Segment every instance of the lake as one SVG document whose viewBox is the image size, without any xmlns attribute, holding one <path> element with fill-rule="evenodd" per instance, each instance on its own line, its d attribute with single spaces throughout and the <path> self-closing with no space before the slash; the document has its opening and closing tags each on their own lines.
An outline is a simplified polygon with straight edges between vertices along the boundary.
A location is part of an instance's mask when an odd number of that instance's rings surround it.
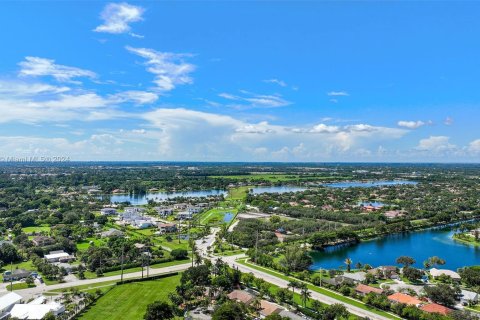
<svg viewBox="0 0 480 320">
<path fill-rule="evenodd" d="M 351 259 L 354 265 L 358 262 L 365 264 L 367 263 L 375 267 L 382 265 L 395 265 L 395 260 L 400 256 L 404 255 L 413 257 L 417 261 L 416 267 L 423 268 L 423 261 L 432 256 L 438 256 L 446 260 L 446 264 L 440 267 L 455 270 L 461 267 L 471 265 L 480 265 L 480 248 L 466 245 L 455 241 L 451 238 L 454 232 L 452 227 L 442 227 L 409 233 L 392 235 L 352 245 L 329 247 L 322 251 L 311 252 L 314 263 L 311 268 L 312 270 L 325 269 L 335 269 L 341 266 L 346 266 L 343 262 L 347 257 Z"/>
<path fill-rule="evenodd" d="M 223 220 L 226 223 L 228 223 L 232 221 L 232 220 L 235 216 L 234 214 L 230 212 L 226 212 L 224 215 Z"/>
<path fill-rule="evenodd" d="M 342 182 L 323 184 L 321 186 L 329 187 L 334 188 L 343 188 L 358 187 L 362 188 L 377 187 L 383 186 L 406 185 L 414 185 L 418 184 L 418 183 L 414 181 L 400 180 L 392 180 L 390 181 L 368 181 L 364 182 L 360 181 L 352 181 Z"/>
<path fill-rule="evenodd" d="M 280 193 L 295 192 L 299 192 L 307 190 L 308 189 L 304 187 L 290 186 L 261 186 L 259 187 L 255 187 L 251 188 L 251 192 L 252 194 L 273 193 Z"/>
<path fill-rule="evenodd" d="M 223 195 L 227 195 L 227 191 L 223 190 L 215 190 L 200 190 L 196 191 L 176 192 L 155 192 L 143 194 L 119 194 L 105 195 L 101 198 L 110 198 L 110 203 L 121 202 L 129 202 L 133 205 L 142 205 L 147 204 L 150 199 L 158 202 L 161 201 L 179 197 L 191 198 L 196 197 L 203 197 Z"/>
</svg>

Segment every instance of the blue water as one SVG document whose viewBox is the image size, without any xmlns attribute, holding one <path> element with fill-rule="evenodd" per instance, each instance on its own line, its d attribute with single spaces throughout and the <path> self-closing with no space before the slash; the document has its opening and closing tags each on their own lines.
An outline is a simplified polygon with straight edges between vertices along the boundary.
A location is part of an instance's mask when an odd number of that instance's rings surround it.
<svg viewBox="0 0 480 320">
<path fill-rule="evenodd" d="M 415 185 L 418 183 L 414 181 L 400 180 L 393 180 L 391 181 L 369 181 L 365 182 L 357 181 L 342 182 L 334 183 L 322 184 L 322 186 L 334 188 L 340 188 L 359 187 L 363 188 L 374 187 L 384 186 L 403 185 Z"/>
<path fill-rule="evenodd" d="M 416 266 L 423 267 L 423 261 L 432 256 L 438 256 L 446 260 L 446 264 L 441 268 L 446 268 L 454 270 L 461 267 L 471 265 L 480 265 L 480 248 L 466 245 L 458 242 L 452 239 L 453 231 L 452 227 L 442 227 L 444 228 L 430 229 L 416 232 L 401 234 L 397 234 L 364 242 L 358 244 L 343 246 L 329 247 L 322 251 L 317 251 L 312 253 L 314 263 L 310 269 L 317 270 L 321 268 L 331 269 L 346 265 L 342 262 L 348 257 L 353 261 L 353 265 L 360 261 L 363 265 L 367 263 L 373 266 L 388 265 L 395 265 L 395 260 L 400 256 L 404 255 L 413 257 L 417 261 Z"/>
<path fill-rule="evenodd" d="M 177 192 L 162 192 L 148 193 L 140 195 L 136 194 L 117 194 L 101 196 L 104 198 L 110 198 L 110 203 L 121 202 L 129 202 L 133 205 L 142 205 L 147 204 L 150 199 L 158 202 L 161 201 L 178 197 L 192 198 L 195 197 L 204 197 L 222 195 L 222 194 L 226 196 L 227 192 L 223 190 L 201 190 L 197 191 Z"/>
<path fill-rule="evenodd" d="M 307 188 L 294 186 L 272 186 L 266 187 L 260 186 L 262 187 L 255 187 L 251 188 L 251 193 L 255 194 L 270 193 L 281 193 L 294 192 L 298 192 L 307 190 Z"/>
<path fill-rule="evenodd" d="M 227 212 L 224 214 L 223 221 L 227 223 L 231 222 L 235 215 L 234 214 L 230 212 Z"/>
<path fill-rule="evenodd" d="M 385 204 L 381 202 L 377 201 L 363 201 L 365 202 L 360 202 L 359 205 L 368 206 L 372 206 L 376 208 L 384 206 Z"/>
</svg>

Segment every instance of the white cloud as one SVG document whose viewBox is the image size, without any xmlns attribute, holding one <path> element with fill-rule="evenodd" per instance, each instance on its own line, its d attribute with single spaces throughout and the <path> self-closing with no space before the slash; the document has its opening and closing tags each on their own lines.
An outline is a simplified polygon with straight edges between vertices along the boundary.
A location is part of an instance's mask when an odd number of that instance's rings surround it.
<svg viewBox="0 0 480 320">
<path fill-rule="evenodd" d="M 42 83 L 34 83 L 20 82 L 15 80 L 5 81 L 1 80 L 0 83 L 0 95 L 17 96 L 30 96 L 52 94 L 56 94 L 65 92 L 70 91 L 70 88 L 65 86 L 56 86 L 48 84 Z"/>
<path fill-rule="evenodd" d="M 282 87 L 286 87 L 287 85 L 287 83 L 281 80 L 277 79 L 269 79 L 265 80 L 262 80 L 267 83 L 271 83 L 276 84 Z"/>
<path fill-rule="evenodd" d="M 422 121 L 418 120 L 419 121 L 398 121 L 398 126 L 403 127 L 410 129 L 416 129 L 426 125 L 428 123 L 426 123 Z"/>
<path fill-rule="evenodd" d="M 468 151 L 476 155 L 480 153 L 480 138 L 469 143 L 468 148 L 467 146 Z"/>
<path fill-rule="evenodd" d="M 159 52 L 152 49 L 142 48 L 135 48 L 129 46 L 125 47 L 128 51 L 146 59 L 145 65 L 147 65 L 147 71 L 155 75 L 154 82 L 158 91 L 163 92 L 171 91 L 178 85 L 193 84 L 193 80 L 190 75 L 195 69 L 194 65 L 183 61 L 184 58 L 192 56 L 189 54 L 180 54 L 165 52 Z"/>
<path fill-rule="evenodd" d="M 317 124 L 319 125 L 315 125 L 309 132 L 314 133 L 335 133 L 339 132 L 340 128 L 336 126 L 330 126 L 323 124 Z"/>
<path fill-rule="evenodd" d="M 345 91 L 331 91 L 326 94 L 329 96 L 349 96 L 349 93 Z"/>
<path fill-rule="evenodd" d="M 444 120 L 444 124 L 448 126 L 452 125 L 454 123 L 454 119 L 450 117 L 448 117 Z"/>
<path fill-rule="evenodd" d="M 227 104 L 228 107 L 239 109 L 264 108 L 274 108 L 287 106 L 291 104 L 291 102 L 286 100 L 279 95 L 273 95 L 257 94 L 245 91 L 241 91 L 243 94 L 243 96 L 236 95 L 228 93 L 220 93 L 218 96 L 227 100 L 236 101 L 233 103 Z"/>
<path fill-rule="evenodd" d="M 18 73 L 22 76 L 30 76 L 34 77 L 41 76 L 50 76 L 54 78 L 58 81 L 65 82 L 71 82 L 75 78 L 86 77 L 91 79 L 96 78 L 96 74 L 94 72 L 87 70 L 63 65 L 55 64 L 55 60 L 36 57 L 27 56 L 24 61 L 19 63 L 21 69 Z"/>
<path fill-rule="evenodd" d="M 421 139 L 416 149 L 420 151 L 426 151 L 431 152 L 436 154 L 441 153 L 442 153 L 456 149 L 456 146 L 452 144 L 449 142 L 450 138 L 446 136 L 430 136 L 429 138 Z"/>
<path fill-rule="evenodd" d="M 112 96 L 112 100 L 116 100 L 119 102 L 126 102 L 130 101 L 138 105 L 145 104 L 149 104 L 153 103 L 159 99 L 158 95 L 154 93 L 150 92 L 143 91 L 129 90 L 131 91 L 127 91 L 121 92 Z"/>
<path fill-rule="evenodd" d="M 144 10 L 142 7 L 131 5 L 124 2 L 122 3 L 110 3 L 106 5 L 101 14 L 101 18 L 104 22 L 93 30 L 96 32 L 102 32 L 116 34 L 125 33 L 129 32 L 131 36 L 140 37 L 144 37 L 130 32 L 131 28 L 129 24 L 133 22 L 141 21 Z"/>
</svg>

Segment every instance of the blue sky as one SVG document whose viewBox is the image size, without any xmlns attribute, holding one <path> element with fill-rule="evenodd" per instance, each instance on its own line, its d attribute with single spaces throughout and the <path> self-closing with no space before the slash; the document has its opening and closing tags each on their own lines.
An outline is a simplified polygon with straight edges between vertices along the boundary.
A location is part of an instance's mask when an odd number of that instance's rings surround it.
<svg viewBox="0 0 480 320">
<path fill-rule="evenodd" d="M 0 17 L 2 44 L 0 64 L 0 156 L 68 156 L 74 160 L 187 160 L 210 161 L 404 161 L 478 162 L 480 153 L 479 108 L 480 42 L 478 38 L 480 4 L 473 2 L 273 2 L 269 1 L 175 2 L 32 2 L 3 2 Z"/>
</svg>

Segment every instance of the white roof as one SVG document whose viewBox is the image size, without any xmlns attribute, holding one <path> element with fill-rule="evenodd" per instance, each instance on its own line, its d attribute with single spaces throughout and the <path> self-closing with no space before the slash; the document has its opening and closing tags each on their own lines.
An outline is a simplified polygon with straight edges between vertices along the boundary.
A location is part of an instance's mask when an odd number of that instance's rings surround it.
<svg viewBox="0 0 480 320">
<path fill-rule="evenodd" d="M 463 299 L 468 300 L 477 300 L 478 298 L 478 294 L 475 292 L 465 290 L 461 290 L 461 294 Z"/>
<path fill-rule="evenodd" d="M 453 279 L 461 279 L 460 275 L 458 273 L 451 270 L 445 269 L 440 269 L 432 268 L 430 271 L 431 276 L 436 277 L 437 277 L 443 274 L 449 276 Z"/>
<path fill-rule="evenodd" d="M 16 304 L 10 312 L 10 316 L 13 318 L 33 320 L 39 320 L 43 318 L 47 313 L 52 312 L 55 314 L 61 313 L 58 311 L 62 311 L 63 307 L 60 303 L 52 302 L 47 304 Z"/>
<path fill-rule="evenodd" d="M 11 292 L 0 297 L 0 311 L 5 309 L 17 303 L 23 299 L 22 296 L 18 295 L 17 293 Z"/>
<path fill-rule="evenodd" d="M 364 272 L 357 272 L 353 273 L 344 273 L 343 275 L 344 277 L 358 281 L 362 281 L 365 280 L 366 276 L 366 273 Z"/>
<path fill-rule="evenodd" d="M 44 257 L 49 260 L 50 259 L 54 259 L 59 258 L 68 257 L 71 256 L 67 253 L 65 252 L 58 252 L 60 253 L 46 254 Z"/>
</svg>

